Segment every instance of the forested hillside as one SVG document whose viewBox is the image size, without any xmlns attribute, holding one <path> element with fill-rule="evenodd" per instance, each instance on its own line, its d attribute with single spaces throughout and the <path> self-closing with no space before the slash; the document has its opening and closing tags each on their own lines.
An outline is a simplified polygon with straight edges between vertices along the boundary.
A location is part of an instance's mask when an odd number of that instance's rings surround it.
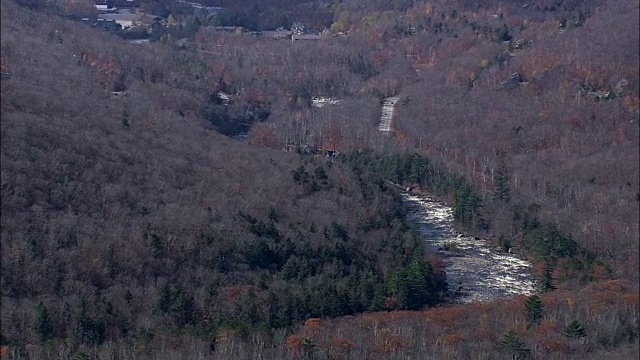
<svg viewBox="0 0 640 360">
<path fill-rule="evenodd" d="M 3 359 L 196 358 L 417 358 L 634 358 L 638 357 L 639 315 L 640 118 L 639 5 L 634 0 L 435 1 L 201 1 L 222 9 L 210 15 L 178 1 L 139 1 L 142 10 L 171 19 L 172 26 L 104 32 L 70 19 L 96 14 L 90 1 L 2 0 L 1 69 L 2 313 L 0 346 Z M 429 254 L 406 215 L 400 195 L 391 183 L 414 187 L 451 204 L 459 231 L 488 238 L 495 246 L 533 262 L 540 295 L 457 307 L 445 305 L 448 287 L 441 259 Z M 326 31 L 314 40 L 276 40 L 261 32 L 303 23 L 307 33 Z M 382 102 L 388 96 L 398 96 L 390 135 L 377 131 Z M 146 45 L 126 41 L 143 33 L 151 40 Z M 249 31 L 222 32 L 219 26 L 240 26 Z"/>
<path fill-rule="evenodd" d="M 18 356 L 57 357 L 58 352 L 88 354 L 94 346 L 136 338 L 135 351 L 155 353 L 154 342 L 182 334 L 193 344 L 183 354 L 214 351 L 218 332 L 231 331 L 269 338 L 271 332 L 313 317 L 332 317 L 382 309 L 416 309 L 441 302 L 446 286 L 443 273 L 428 262 L 415 234 L 404 220 L 399 197 L 367 174 L 356 174 L 345 164 L 326 157 L 305 157 L 276 150 L 252 148 L 221 135 L 197 116 L 196 102 L 205 90 L 190 82 L 166 49 L 153 49 L 141 56 L 134 45 L 118 44 L 117 39 L 83 30 L 56 18 L 26 11 L 9 2 L 2 2 L 2 55 L 11 76 L 2 79 L 2 343 Z M 105 51 L 96 58 L 131 62 L 137 77 L 127 82 L 127 95 L 113 95 L 105 82 L 110 80 L 109 60 L 97 66 L 85 60 L 86 48 Z M 399 274 L 408 274 L 398 281 L 429 283 L 428 287 L 409 292 L 391 307 L 384 301 L 396 291 L 385 283 Z M 124 343 L 116 352 L 130 353 L 135 350 Z M 165 61 L 166 69 L 154 69 Z"/>
</svg>

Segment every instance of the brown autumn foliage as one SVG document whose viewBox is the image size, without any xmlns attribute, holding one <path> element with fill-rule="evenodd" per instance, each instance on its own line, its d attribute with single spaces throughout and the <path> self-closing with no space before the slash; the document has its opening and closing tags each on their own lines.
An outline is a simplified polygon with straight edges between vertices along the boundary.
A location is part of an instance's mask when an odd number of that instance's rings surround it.
<svg viewBox="0 0 640 360">
<path fill-rule="evenodd" d="M 632 102 L 636 95 L 622 95 L 603 102 L 593 97 L 596 91 L 638 93 L 638 72 L 637 3 L 621 2 L 592 10 L 583 24 L 561 31 L 554 20 L 531 19 L 518 31 L 513 29 L 514 39 L 531 40 L 531 44 L 509 55 L 496 44 L 491 57 L 471 48 L 445 46 L 447 51 L 453 51 L 457 56 L 430 69 L 422 69 L 422 79 L 404 91 L 413 101 L 399 109 L 395 124 L 401 132 L 413 135 L 413 139 L 430 157 L 443 159 L 488 193 L 492 191 L 492 174 L 498 162 L 498 153 L 505 154 L 513 202 L 535 203 L 543 207 L 538 216 L 554 221 L 583 246 L 598 253 L 619 276 L 636 278 L 638 271 L 637 251 L 638 183 L 638 112 Z M 521 75 L 521 84 L 512 89 L 501 88 L 501 82 L 515 72 Z M 466 78 L 473 78 L 473 88 L 466 90 Z M 601 267 L 595 277 L 602 278 L 608 276 Z M 489 217 L 494 210 L 489 206 L 484 209 Z M 479 41 L 475 48 L 490 48 Z M 469 35 L 460 34 L 453 44 Z M 503 220 L 495 218 L 495 230 Z"/>
<path fill-rule="evenodd" d="M 307 19 L 319 29 L 349 30 L 348 37 L 331 37 L 315 43 L 266 41 L 243 34 L 225 34 L 203 26 L 194 35 L 195 48 L 180 50 L 158 43 L 140 50 L 114 37 L 50 16 L 37 16 L 2 0 L 2 70 L 13 77 L 2 81 L 2 270 L 3 354 L 35 358 L 55 357 L 54 346 L 39 345 L 32 324 L 37 303 L 42 300 L 51 313 L 53 329 L 61 352 L 111 356 L 109 347 L 77 344 L 69 328 L 91 323 L 127 357 L 168 358 L 266 358 L 340 356 L 355 358 L 451 358 L 508 356 L 498 348 L 506 330 L 513 330 L 538 359 L 638 357 L 638 114 L 638 4 L 632 1 L 431 1 L 399 2 L 348 0 L 333 8 L 333 27 L 327 9 L 306 12 L 293 1 L 273 1 L 269 10 L 260 2 L 211 1 L 241 13 L 255 4 L 265 15 L 260 24 L 276 25 L 277 8 Z M 308 239 L 312 252 L 335 244 L 321 233 L 335 221 L 346 224 L 350 235 L 361 234 L 357 219 L 375 220 L 380 210 L 365 201 L 347 170 L 335 165 L 324 167 L 336 187 L 313 196 L 305 186 L 293 187 L 290 173 L 305 161 L 280 149 L 395 151 L 413 146 L 473 183 L 485 200 L 482 212 L 494 236 L 523 237 L 510 223 L 517 206 L 534 208 L 536 218 L 554 223 L 596 257 L 590 265 L 559 259 L 553 273 L 559 290 L 543 296 L 545 315 L 539 326 L 527 328 L 523 297 L 487 304 L 413 312 L 375 313 L 320 322 L 304 308 L 296 316 L 299 329 L 247 334 L 247 329 L 229 322 L 214 330 L 218 316 L 266 319 L 275 294 L 288 288 L 284 280 L 263 281 L 278 266 L 259 262 L 257 237 L 236 217 L 241 210 L 268 225 L 268 216 L 287 219 L 273 226 L 277 233 L 295 240 Z M 395 137 L 383 137 L 376 129 L 381 97 L 400 95 L 394 119 Z M 507 169 L 510 203 L 491 202 L 497 168 Z M 563 330 L 575 318 L 586 328 L 587 340 L 568 338 Z M 249 148 L 213 132 L 228 126 L 233 134 L 248 131 Z M 277 302 L 284 309 L 301 309 L 300 302 L 319 294 L 320 286 L 310 285 L 311 294 L 299 294 L 292 303 Z M 319 109 L 310 107 L 311 97 L 334 97 L 341 102 Z M 164 290 L 171 304 L 163 315 L 153 312 Z M 306 248 L 291 259 L 290 268 L 300 272 L 307 264 L 299 258 Z M 398 309 L 398 299 L 387 295 L 380 307 Z M 229 104 L 220 104 L 214 94 L 221 91 L 232 96 Z M 92 301 L 84 318 L 79 316 L 83 297 Z M 198 325 L 183 333 L 174 326 L 193 321 Z M 128 97 L 112 98 L 106 91 L 124 90 Z M 386 256 L 381 272 L 390 271 L 394 261 Z M 268 241 L 264 255 L 282 247 Z M 385 235 L 373 232 L 368 241 L 381 242 Z M 331 273 L 345 271 L 339 265 L 325 264 Z M 37 2 L 23 0 L 18 3 L 39 10 Z M 519 74 L 515 83 L 502 83 L 515 73 Z M 174 309 L 180 306 L 188 316 L 181 318 Z M 73 2 L 60 2 L 69 13 Z M 520 38 L 529 46 L 515 47 Z"/>
<path fill-rule="evenodd" d="M 281 151 L 280 136 L 252 134 L 260 148 L 220 135 L 212 123 L 201 117 L 203 106 L 212 105 L 219 112 L 255 113 L 275 98 L 264 99 L 265 91 L 255 88 L 245 93 L 229 88 L 244 79 L 224 66 L 213 72 L 202 72 L 208 64 L 187 54 L 175 56 L 170 47 L 150 46 L 148 50 L 48 14 L 23 9 L 10 1 L 2 1 L 2 53 L 11 76 L 2 80 L 2 341 L 16 357 L 46 357 L 60 349 L 72 354 L 110 352 L 110 347 L 86 349 L 113 341 L 121 343 L 120 352 L 152 357 L 162 349 L 173 359 L 181 349 L 204 355 L 217 351 L 245 354 L 244 340 L 249 336 L 269 338 L 260 331 L 284 329 L 311 316 L 338 316 L 383 306 L 364 294 L 373 290 L 384 292 L 384 277 L 405 262 L 407 253 L 424 251 L 401 218 L 373 228 L 361 220 L 371 211 L 377 217 L 398 213 L 399 200 L 392 192 L 375 190 L 364 194 L 348 167 L 324 158 L 305 158 Z M 227 106 L 214 98 L 220 90 L 235 96 Z M 353 301 L 324 306 L 336 293 Z M 121 81 L 126 94 L 111 94 L 115 80 Z M 402 253 L 387 247 L 396 241 L 403 241 Z M 40 302 L 48 315 L 35 316 Z M 47 37 L 54 32 L 62 42 Z M 270 355 L 277 359 L 281 346 Z M 392 238 L 406 232 L 407 237 Z"/>
<path fill-rule="evenodd" d="M 434 358 L 453 358 L 481 356 L 496 358 L 504 356 L 497 345 L 506 330 L 512 330 L 522 339 L 533 356 L 551 359 L 566 359 L 579 357 L 597 358 L 606 350 L 624 357 L 638 351 L 637 343 L 630 334 L 637 332 L 638 310 L 638 293 L 631 283 L 619 281 L 611 281 L 588 286 L 578 292 L 559 290 L 542 296 L 545 306 L 541 323 L 529 328 L 524 317 L 524 297 L 506 301 L 501 300 L 486 304 L 430 309 L 422 313 L 410 312 L 394 312 L 362 315 L 354 318 L 344 318 L 323 322 L 322 333 L 313 339 L 319 344 L 328 339 L 332 334 L 339 333 L 353 340 L 358 345 L 350 351 L 353 357 L 365 357 L 370 353 L 378 353 L 390 358 L 430 356 Z M 565 335 L 565 328 L 573 320 L 578 320 L 586 330 L 586 341 L 577 341 Z M 618 350 L 610 348 L 615 342 Z"/>
</svg>

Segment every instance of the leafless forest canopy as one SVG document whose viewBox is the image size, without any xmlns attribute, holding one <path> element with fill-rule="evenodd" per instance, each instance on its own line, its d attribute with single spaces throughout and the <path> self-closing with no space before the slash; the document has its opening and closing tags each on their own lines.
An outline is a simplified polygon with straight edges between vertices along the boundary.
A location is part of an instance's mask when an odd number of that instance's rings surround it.
<svg viewBox="0 0 640 360">
<path fill-rule="evenodd" d="M 99 16 L 90 0 L 1 0 L 1 323 L 0 354 L 3 359 L 177 359 L 181 358 L 414 359 L 510 358 L 565 359 L 637 358 L 639 333 L 640 75 L 639 4 L 634 0 L 562 1 L 445 0 L 201 1 L 202 6 L 221 8 L 211 13 L 178 0 L 135 1 L 140 10 L 159 16 L 147 31 L 138 28 L 104 31 L 79 20 Z M 427 251 L 406 217 L 401 198 L 390 182 L 419 188 L 452 205 L 458 229 L 532 261 L 540 289 L 539 295 L 464 306 L 449 307 L 443 261 Z M 312 40 L 272 39 L 268 31 L 303 23 L 304 33 L 324 35 Z M 378 131 L 382 100 L 398 96 L 390 135 Z M 150 41 L 139 45 L 128 40 L 143 37 Z M 320 99 L 337 100 L 318 108 Z"/>
</svg>

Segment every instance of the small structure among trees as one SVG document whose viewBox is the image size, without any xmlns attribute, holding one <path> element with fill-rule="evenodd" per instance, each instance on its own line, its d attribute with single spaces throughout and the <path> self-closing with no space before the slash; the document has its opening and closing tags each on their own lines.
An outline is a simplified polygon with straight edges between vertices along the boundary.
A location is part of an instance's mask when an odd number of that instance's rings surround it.
<svg viewBox="0 0 640 360">
<path fill-rule="evenodd" d="M 501 80 L 500 87 L 502 89 L 512 89 L 516 87 L 521 84 L 527 84 L 526 80 L 525 79 L 519 72 L 514 72 L 516 73 L 512 73 L 509 77 L 502 81 Z"/>
</svg>

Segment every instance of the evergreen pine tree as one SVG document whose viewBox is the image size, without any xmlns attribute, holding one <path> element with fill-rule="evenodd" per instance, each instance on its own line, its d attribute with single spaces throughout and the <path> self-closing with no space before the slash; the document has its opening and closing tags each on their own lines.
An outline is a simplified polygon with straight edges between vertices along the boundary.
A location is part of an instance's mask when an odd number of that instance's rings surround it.
<svg viewBox="0 0 640 360">
<path fill-rule="evenodd" d="M 78 310 L 76 314 L 76 336 L 80 342 L 89 344 L 98 345 L 104 341 L 106 326 L 105 322 L 100 320 L 96 320 L 90 317 L 87 311 L 87 302 L 85 299 L 81 299 Z"/>
<path fill-rule="evenodd" d="M 425 159 L 424 161 L 419 155 L 415 154 L 411 157 L 410 168 L 408 178 L 409 181 L 413 183 L 422 183 L 422 179 L 424 175 L 426 167 Z"/>
<path fill-rule="evenodd" d="M 539 296 L 535 295 L 529 297 L 525 303 L 525 309 L 528 321 L 530 326 L 535 324 L 539 324 L 542 318 L 544 310 L 544 305 L 541 300 Z"/>
<path fill-rule="evenodd" d="M 565 335 L 572 338 L 582 338 L 586 337 L 586 332 L 583 326 L 576 320 L 573 320 L 565 329 Z"/>
<path fill-rule="evenodd" d="M 407 308 L 413 310 L 419 310 L 426 304 L 430 303 L 432 296 L 431 282 L 430 279 L 432 269 L 429 263 L 422 258 L 416 256 L 412 261 L 407 270 L 408 300 Z"/>
<path fill-rule="evenodd" d="M 247 324 L 254 326 L 258 324 L 261 320 L 261 319 L 256 302 L 256 298 L 254 293 L 250 293 L 247 297 L 245 297 L 241 305 L 241 309 L 240 313 L 239 318 Z"/>
<path fill-rule="evenodd" d="M 464 188 L 460 188 L 462 189 L 456 189 L 453 196 L 453 202 L 452 209 L 453 215 L 456 220 L 463 221 L 464 219 L 464 214 L 465 210 L 464 203 L 463 198 L 464 200 Z"/>
<path fill-rule="evenodd" d="M 156 309 L 157 313 L 162 314 L 169 312 L 172 302 L 172 292 L 170 287 L 167 283 L 161 288 L 159 298 L 156 305 Z"/>
<path fill-rule="evenodd" d="M 502 169 L 498 169 L 495 179 L 495 188 L 493 194 L 493 199 L 500 201 L 509 202 L 510 197 L 509 194 L 510 192 L 508 178 L 505 171 Z"/>
<path fill-rule="evenodd" d="M 530 350 L 525 347 L 525 343 L 523 343 L 520 339 L 513 331 L 508 331 L 500 342 L 500 348 L 511 356 L 511 360 L 515 360 L 528 359 L 530 354 Z"/>
<path fill-rule="evenodd" d="M 540 279 L 539 284 L 539 291 L 543 293 L 546 292 L 555 290 L 556 288 L 553 283 L 552 273 L 553 271 L 553 267 L 550 260 L 548 258 L 545 262 L 545 267 Z"/>
<path fill-rule="evenodd" d="M 476 195 L 472 188 L 468 185 L 462 185 L 454 192 L 453 213 L 454 218 L 457 220 L 467 224 L 474 222 L 479 209 L 481 206 L 481 198 Z"/>
<path fill-rule="evenodd" d="M 482 205 L 481 206 L 482 199 L 471 189 L 469 190 L 469 195 L 467 199 L 468 206 L 470 209 L 470 219 L 472 223 L 472 224 L 477 225 L 479 211 Z"/>
<path fill-rule="evenodd" d="M 125 107 L 122 112 L 121 119 L 121 123 L 124 128 L 129 128 L 129 114 L 127 108 L 128 107 Z"/>
<path fill-rule="evenodd" d="M 53 327 L 51 319 L 47 309 L 41 301 L 36 307 L 35 330 L 39 337 L 42 342 L 44 342 L 52 338 L 53 334 Z"/>
</svg>

